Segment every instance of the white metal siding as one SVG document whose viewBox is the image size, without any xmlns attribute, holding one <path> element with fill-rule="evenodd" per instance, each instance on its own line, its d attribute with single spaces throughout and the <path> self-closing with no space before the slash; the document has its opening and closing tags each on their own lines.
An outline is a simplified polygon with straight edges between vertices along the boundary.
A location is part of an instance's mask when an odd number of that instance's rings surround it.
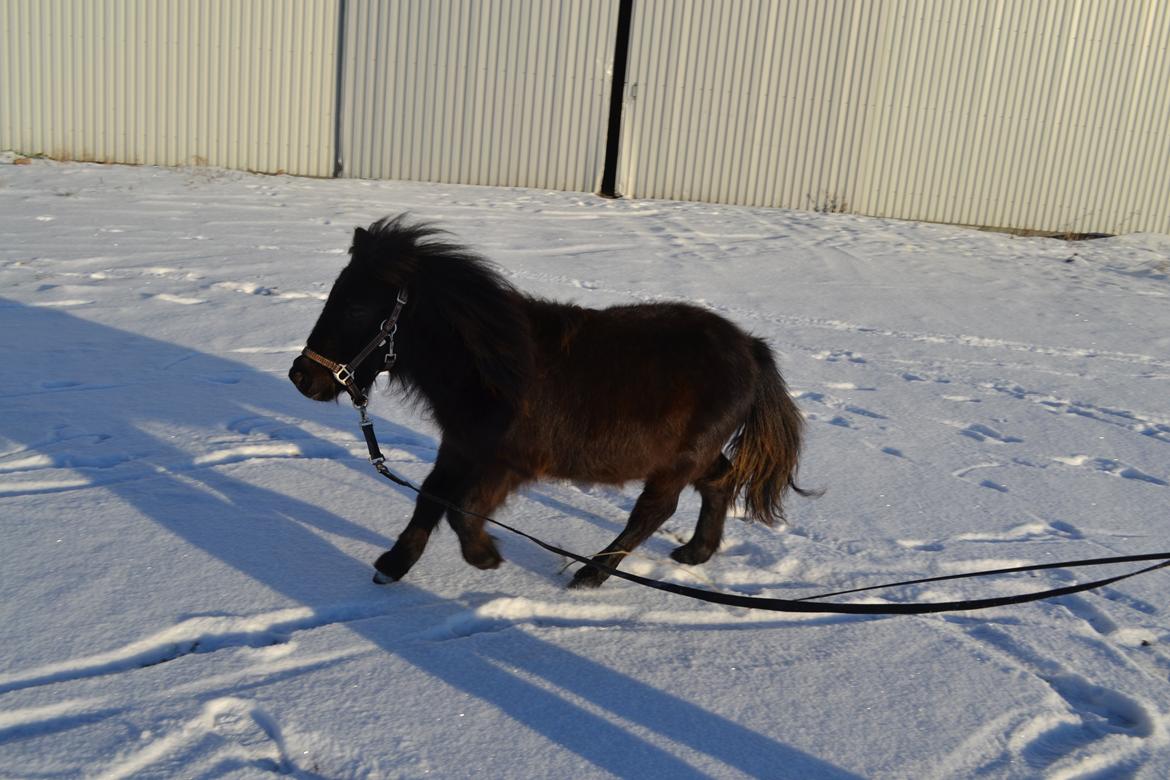
<svg viewBox="0 0 1170 780">
<path fill-rule="evenodd" d="M 333 118 L 336 76 L 337 0 L 0 0 L 0 148 L 64 159 L 171 165 L 198 164 L 316 176 L 331 176 L 333 165 Z"/>
<path fill-rule="evenodd" d="M 618 0 L 352 0 L 347 5 L 341 140 L 342 174 L 348 176 L 593 191 L 599 186 L 605 149 Z"/>
<path fill-rule="evenodd" d="M 932 221 L 1066 232 L 1170 231 L 1170 3 L 1157 0 L 745 0 L 727 3 L 699 0 L 636 0 L 634 11 L 617 189 L 625 195 L 834 210 Z"/>
</svg>

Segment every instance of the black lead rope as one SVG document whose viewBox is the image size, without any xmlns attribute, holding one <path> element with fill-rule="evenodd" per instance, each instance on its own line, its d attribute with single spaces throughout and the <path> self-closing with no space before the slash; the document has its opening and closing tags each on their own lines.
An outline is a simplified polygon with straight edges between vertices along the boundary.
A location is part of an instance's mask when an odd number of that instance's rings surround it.
<svg viewBox="0 0 1170 780">
<path fill-rule="evenodd" d="M 838 591 L 795 599 L 756 597 L 717 592 L 648 578 L 629 573 L 553 545 L 494 518 L 467 510 L 421 489 L 389 469 L 381 452 L 370 420 L 364 407 L 359 407 L 362 429 L 372 465 L 384 477 L 445 508 L 481 519 L 524 538 L 550 552 L 599 569 L 611 575 L 651 588 L 715 604 L 775 612 L 880 615 L 904 615 L 976 610 L 1019 604 L 1073 594 L 1103 587 L 1123 580 L 1170 566 L 1170 553 L 1153 553 L 1030 565 L 932 577 Z M 932 603 L 824 603 L 816 600 L 830 597 L 909 585 L 1004 574 L 1146 561 L 1159 561 L 1153 565 L 1128 573 L 1075 585 L 1011 596 Z"/>
</svg>

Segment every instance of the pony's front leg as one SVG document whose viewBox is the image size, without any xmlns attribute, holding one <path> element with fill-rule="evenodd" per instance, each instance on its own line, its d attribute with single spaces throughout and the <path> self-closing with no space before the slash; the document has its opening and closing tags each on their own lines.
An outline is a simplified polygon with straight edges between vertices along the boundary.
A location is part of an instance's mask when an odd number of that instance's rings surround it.
<svg viewBox="0 0 1170 780">
<path fill-rule="evenodd" d="M 448 521 L 458 536 L 463 557 L 470 564 L 481 569 L 495 569 L 503 560 L 492 537 L 484 531 L 485 519 L 503 503 L 509 493 L 524 481 L 518 473 L 500 464 L 493 464 L 479 471 L 468 490 L 465 506 L 466 512 L 450 510 L 447 515 Z"/>
<path fill-rule="evenodd" d="M 384 584 L 401 579 L 420 558 L 432 532 L 447 509 L 444 504 L 426 497 L 433 496 L 452 504 L 459 504 L 467 493 L 469 464 L 440 446 L 434 468 L 421 485 L 423 494 L 418 497 L 411 519 L 393 547 L 378 558 L 374 565 L 377 570 L 373 582 Z"/>
</svg>

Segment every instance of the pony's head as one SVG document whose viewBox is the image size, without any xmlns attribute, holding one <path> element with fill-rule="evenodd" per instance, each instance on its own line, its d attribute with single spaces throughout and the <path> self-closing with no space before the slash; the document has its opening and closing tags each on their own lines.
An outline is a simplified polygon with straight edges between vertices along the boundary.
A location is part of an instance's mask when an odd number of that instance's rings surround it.
<svg viewBox="0 0 1170 780">
<path fill-rule="evenodd" d="M 516 290 L 480 257 L 461 246 L 441 240 L 442 231 L 426 223 L 410 223 L 403 214 L 355 230 L 348 265 L 341 271 L 307 340 L 307 348 L 334 363 L 347 365 L 373 340 L 395 309 L 399 292 L 406 292 L 408 300 L 400 315 L 396 346 L 398 358 L 393 374 L 403 384 L 422 393 L 437 413 L 444 393 L 482 391 L 514 408 L 523 379 L 530 369 L 531 353 L 529 325 Z M 288 376 L 302 394 L 317 401 L 335 400 L 344 389 L 327 366 L 302 354 L 295 359 Z M 378 347 L 353 369 L 355 386 L 366 395 L 384 364 L 389 345 Z"/>
<path fill-rule="evenodd" d="M 410 225 L 405 223 L 405 215 L 378 220 L 368 228 L 356 227 L 349 251 L 351 259 L 335 281 L 321 313 L 306 342 L 307 348 L 335 363 L 348 365 L 376 335 L 395 306 L 398 290 L 408 289 L 416 272 L 420 251 L 438 246 L 437 242 L 427 243 L 426 239 L 441 231 L 422 223 Z M 325 401 L 335 400 L 344 389 L 327 366 L 302 354 L 295 359 L 289 372 L 289 378 L 301 393 L 314 400 Z M 383 366 L 389 345 L 374 350 L 360 365 L 353 367 L 355 385 L 366 394 Z"/>
</svg>

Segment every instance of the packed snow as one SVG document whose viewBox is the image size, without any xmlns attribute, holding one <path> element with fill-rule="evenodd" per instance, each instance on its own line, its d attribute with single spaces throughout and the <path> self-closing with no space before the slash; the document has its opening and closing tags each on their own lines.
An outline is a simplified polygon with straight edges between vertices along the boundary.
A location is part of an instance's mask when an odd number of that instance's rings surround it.
<svg viewBox="0 0 1170 780">
<path fill-rule="evenodd" d="M 667 553 L 692 531 L 699 499 L 688 491 L 675 517 L 622 567 L 639 574 L 734 593 L 785 598 L 903 579 L 1033 563 L 1166 550 L 1170 465 L 1170 236 L 1134 235 L 1077 243 L 883 219 L 704 204 L 600 199 L 585 194 L 412 183 L 299 179 L 221 171 L 28 162 L 7 154 L 0 169 L 0 777 L 295 777 L 962 778 L 1170 777 L 1170 602 L 1165 569 L 1092 592 L 1023 606 L 918 617 L 788 615 L 711 606 L 613 579 L 594 592 L 568 591 L 565 560 L 497 530 L 505 565 L 485 572 L 464 564 L 450 529 L 441 530 L 405 581 L 374 586 L 371 563 L 405 525 L 413 500 L 370 469 L 352 407 L 305 400 L 285 378 L 341 266 L 354 227 L 403 210 L 446 227 L 530 293 L 593 307 L 677 298 L 702 303 L 770 342 L 809 425 L 800 481 L 825 496 L 791 500 L 786 528 L 730 522 L 721 551 L 704 567 L 678 566 Z M 591 554 L 615 537 L 639 490 L 551 481 L 512 497 L 500 517 L 563 548 Z M 421 408 L 379 392 L 371 408 L 391 468 L 419 481 L 435 459 L 437 433 Z M 1039 590 L 1123 572 L 1124 566 L 920 585 L 841 598 L 871 601 L 952 600 Z"/>
</svg>

